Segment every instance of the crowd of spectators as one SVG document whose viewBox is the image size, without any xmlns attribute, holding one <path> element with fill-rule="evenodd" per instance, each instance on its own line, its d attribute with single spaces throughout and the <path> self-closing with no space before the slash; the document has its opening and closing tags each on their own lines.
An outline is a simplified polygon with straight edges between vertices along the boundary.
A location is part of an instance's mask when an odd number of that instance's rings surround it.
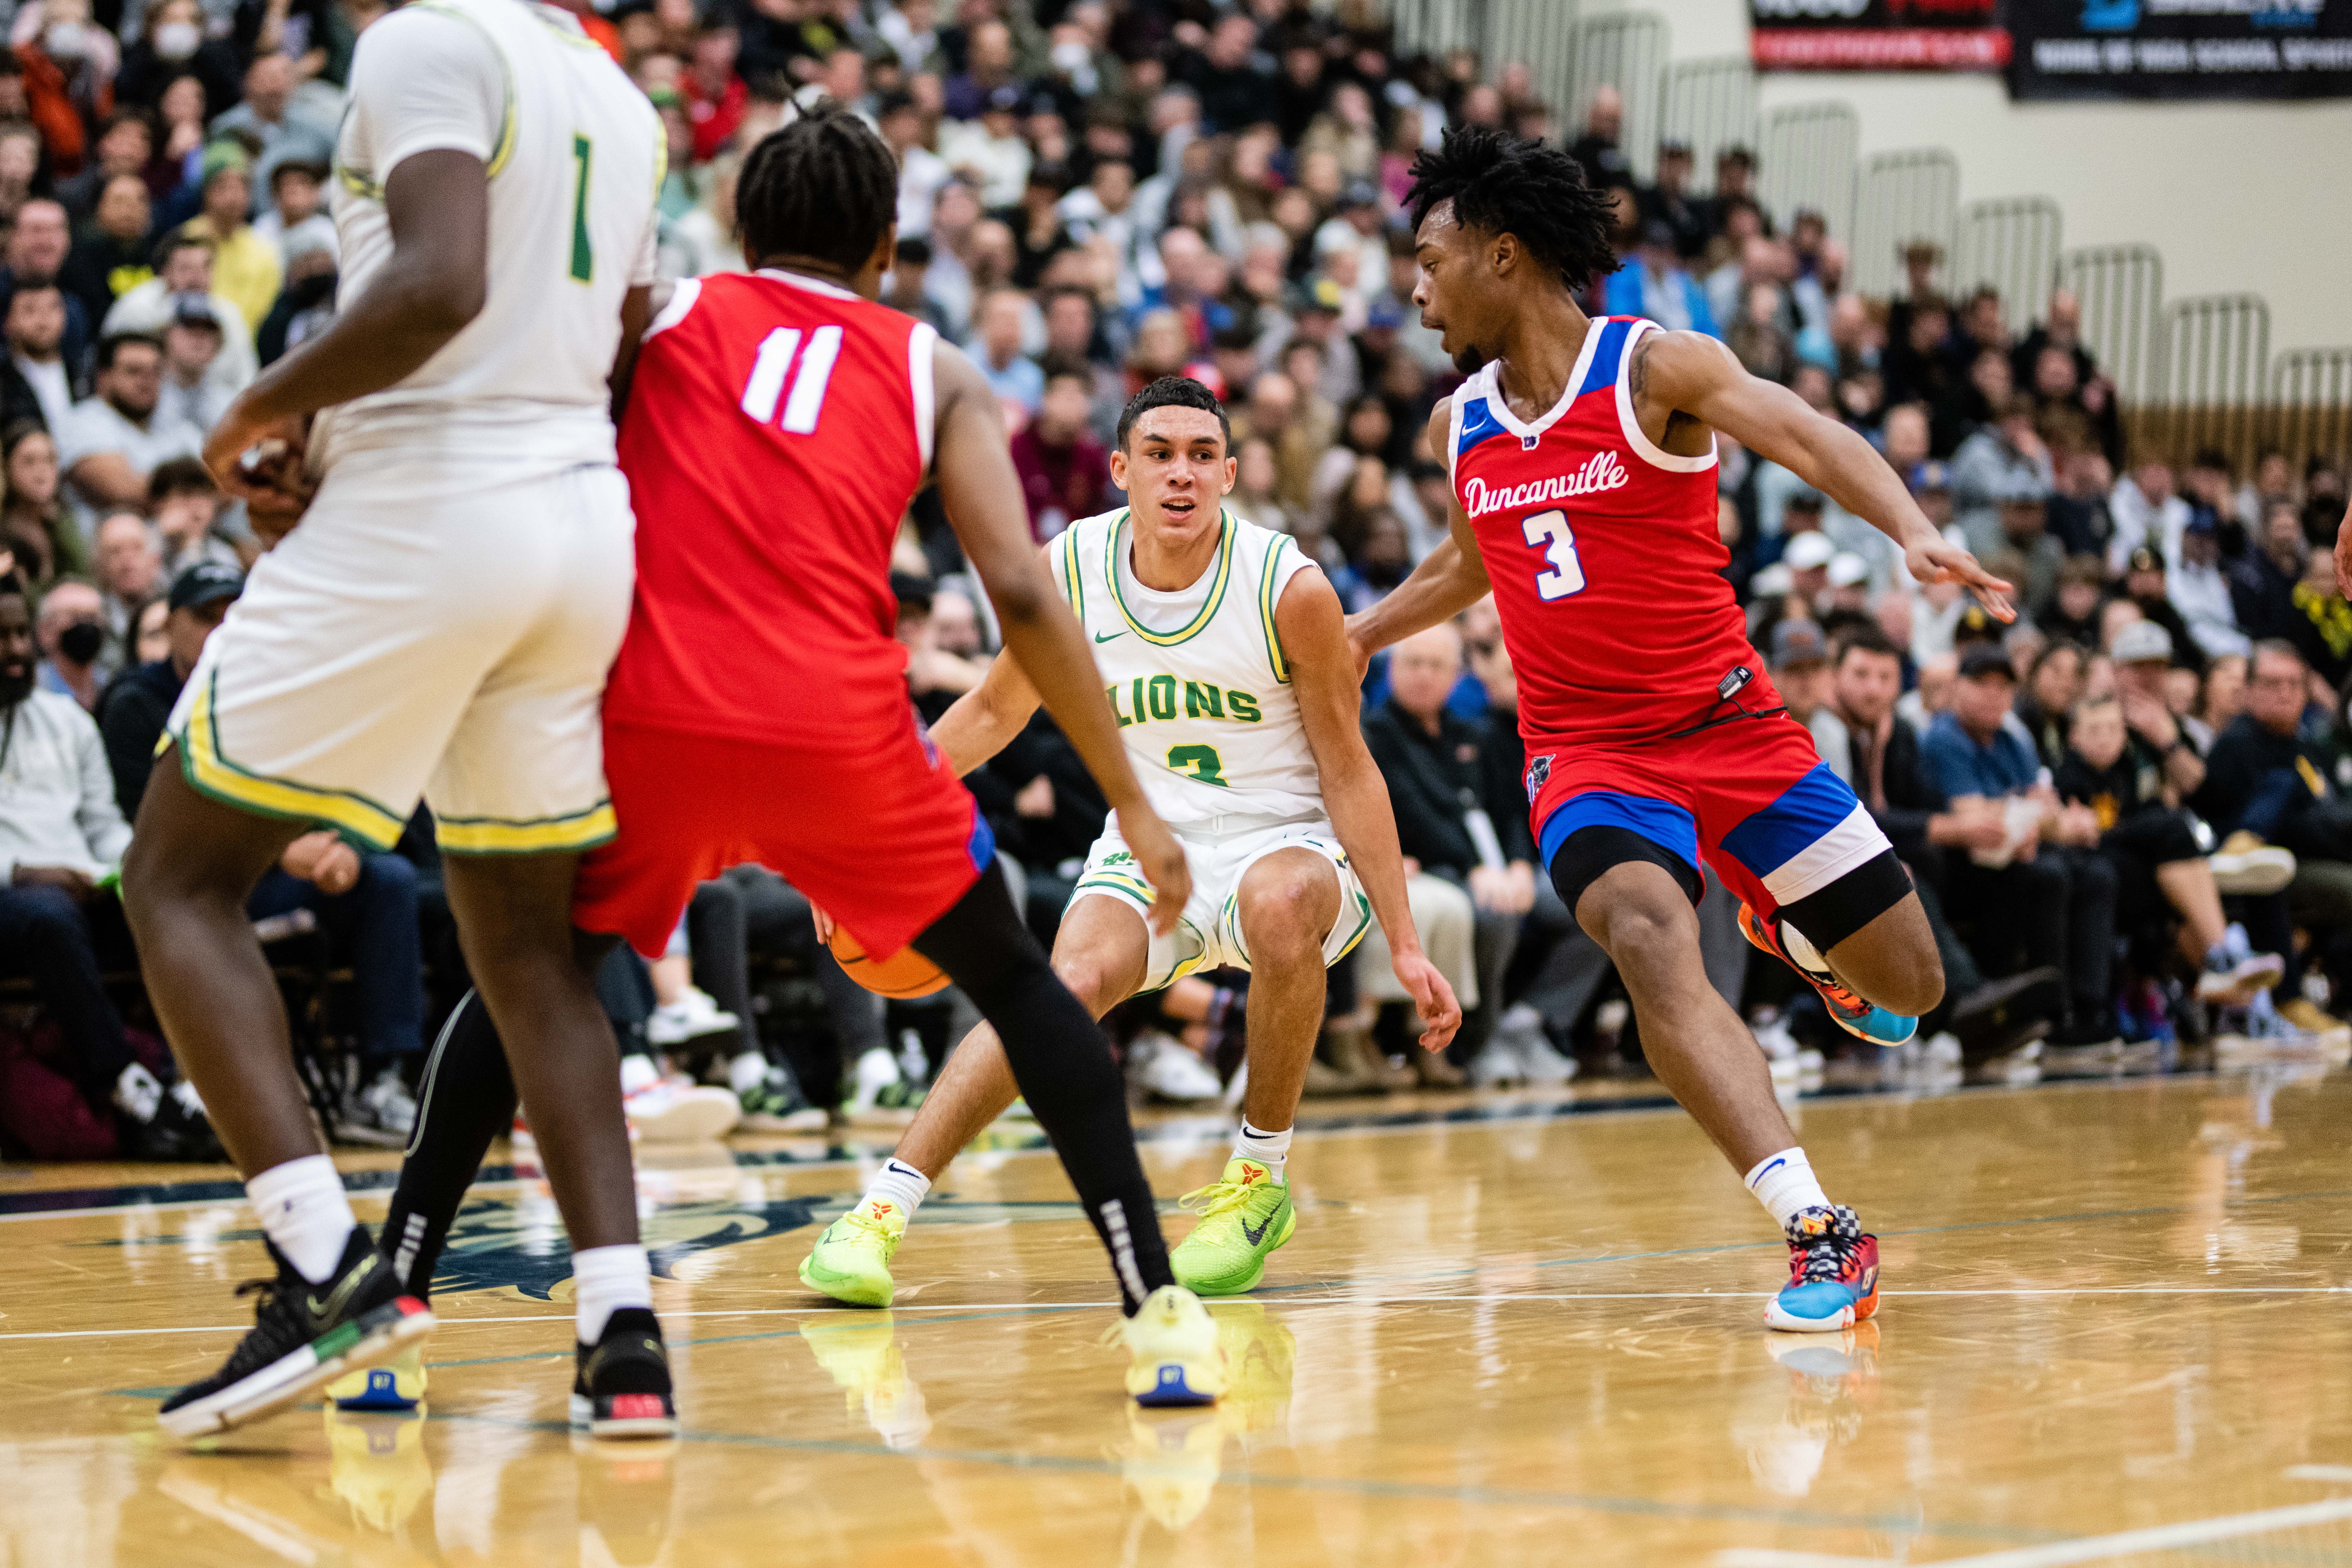
<svg viewBox="0 0 2352 1568">
<path fill-rule="evenodd" d="M 2020 588 L 2024 616 L 2005 628 L 1951 587 L 1920 588 L 1880 534 L 1786 470 L 1723 441 L 1718 528 L 1760 660 L 1915 870 L 1953 983 L 1929 1028 L 1991 1058 L 2032 1041 L 2090 1055 L 2184 1033 L 2336 1030 L 2322 1005 L 2352 983 L 2352 619 L 2327 562 L 2346 485 L 2334 467 L 2137 452 L 2074 300 L 2061 290 L 2030 310 L 1984 287 L 1947 290 L 1947 258 L 1916 243 L 1892 300 L 1853 292 L 1844 242 L 1816 212 L 1768 213 L 1749 149 L 1723 148 L 1702 190 L 1690 148 L 1667 140 L 1638 180 L 1616 91 L 1601 87 L 1569 125 L 1523 64 L 1401 55 L 1370 0 L 577 0 L 562 1 L 657 107 L 668 141 L 659 253 L 673 276 L 743 267 L 731 213 L 736 168 L 757 137 L 821 95 L 855 105 L 900 158 L 899 251 L 885 298 L 966 348 L 999 396 L 1036 538 L 1118 503 L 1105 460 L 1119 406 L 1160 374 L 1197 376 L 1233 409 L 1239 514 L 1293 534 L 1356 609 L 1391 590 L 1444 534 L 1448 482 L 1425 426 L 1457 374 L 1417 315 L 1404 207 L 1413 155 L 1456 124 L 1562 140 L 1613 206 L 1618 264 L 1582 303 L 1719 337 L 1742 363 L 1867 436 L 1928 513 Z M 194 458 L 229 397 L 333 311 L 337 238 L 325 209 L 345 74 L 372 0 L 22 0 L 0 76 L 0 545 L 21 591 L 0 601 L 0 976 L 29 980 L 46 1022 L 1 994 L 0 1074 L 46 1059 L 76 1089 L 89 1141 L 163 1155 L 208 1151 L 201 1117 L 112 975 L 134 965 L 107 881 L 169 704 L 258 547 Z M 1573 1069 L 1638 1070 L 1638 1044 L 1601 955 L 1538 874 L 1523 817 L 1510 662 L 1486 605 L 1393 651 L 1368 683 L 1365 726 L 1399 810 L 1416 920 L 1471 1012 L 1451 1060 L 1409 1053 L 1377 942 L 1338 973 L 1316 1089 L 1564 1079 Z M 803 1097 L 874 1099 L 924 1070 L 907 1021 L 843 981 L 776 878 L 744 870 L 704 889 L 672 958 L 607 987 L 635 1047 L 716 1039 L 714 1071 L 771 1125 L 809 1126 Z M 329 941 L 359 992 L 338 1129 L 389 1140 L 404 1132 L 421 1031 L 450 994 L 428 815 L 398 852 L 367 856 L 322 834 L 299 840 L 255 898 L 256 921 Z M 973 782 L 1048 935 L 1102 812 L 1089 780 L 1044 719 Z M 917 704 L 936 715 L 991 656 L 990 620 L 932 497 L 909 514 L 895 561 Z M 1237 1059 L 1245 979 L 1183 984 L 1114 1020 L 1144 1085 L 1174 1097 L 1211 1096 Z M 1710 979 L 1753 1019 L 1769 1055 L 1825 1026 L 1768 966 L 1750 967 L 1720 886 L 1701 911 Z M 815 975 L 831 1047 L 793 1056 L 757 1030 L 749 956 L 767 949 Z"/>
</svg>

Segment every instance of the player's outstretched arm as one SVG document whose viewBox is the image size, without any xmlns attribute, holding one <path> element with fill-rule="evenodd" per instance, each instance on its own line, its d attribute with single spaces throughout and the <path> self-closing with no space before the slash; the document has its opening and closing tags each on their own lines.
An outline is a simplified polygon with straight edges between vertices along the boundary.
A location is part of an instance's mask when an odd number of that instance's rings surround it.
<svg viewBox="0 0 2352 1568">
<path fill-rule="evenodd" d="M 1438 1051 L 1451 1041 L 1462 1020 L 1461 1007 L 1447 980 L 1426 958 L 1412 919 L 1401 850 L 1387 785 L 1361 737 L 1359 678 L 1338 595 L 1319 569 L 1309 568 L 1293 574 L 1276 605 L 1276 626 L 1333 827 L 1362 882 L 1391 949 L 1394 973 L 1414 1002 L 1423 1026 L 1421 1045 Z"/>
<path fill-rule="evenodd" d="M 1375 605 L 1347 619 L 1346 629 L 1360 680 L 1373 653 L 1463 612 L 1492 590 L 1469 521 L 1455 496 L 1448 496 L 1449 536 L 1429 553 L 1404 582 Z M 1438 400 L 1428 424 L 1432 449 L 1443 454 L 1451 432 L 1451 397 Z"/>
<path fill-rule="evenodd" d="M 941 342 L 935 350 L 936 437 L 934 468 L 947 517 L 997 612 L 1006 646 L 1118 814 L 1119 831 L 1156 894 L 1150 923 L 1161 934 L 1171 930 L 1190 895 L 1191 879 L 1180 845 L 1149 805 L 1129 763 L 1083 629 L 1056 593 L 1030 537 L 1023 490 L 1007 447 L 1001 409 L 994 394 L 963 353 Z"/>
<path fill-rule="evenodd" d="M 1903 481 L 1864 437 L 1837 421 L 1819 414 L 1786 387 L 1750 375 L 1721 342 L 1694 331 L 1647 332 L 1635 347 L 1630 392 L 1644 430 L 1663 433 L 1676 413 L 1702 421 L 1783 467 L 1894 540 L 1904 550 L 1908 569 L 1922 583 L 1954 582 L 1970 589 L 1991 614 L 2003 622 L 2015 619 L 2011 584 L 1988 574 L 1969 552 L 1947 542 L 1912 500 Z"/>
<path fill-rule="evenodd" d="M 1022 731 L 1041 703 L 1040 694 L 1015 657 L 994 658 L 980 684 L 960 697 L 930 729 L 931 736 L 959 777 L 967 775 L 997 755 Z"/>
<path fill-rule="evenodd" d="M 394 254 L 356 296 L 341 305 L 333 323 L 268 368 L 234 401 L 206 443 L 204 459 L 226 492 L 268 506 L 276 494 L 244 470 L 238 458 L 250 448 L 272 437 L 299 448 L 301 419 L 316 411 L 393 386 L 421 367 L 479 314 L 487 294 L 488 177 L 484 161 L 466 152 L 439 147 L 404 158 L 392 171 L 384 189 L 384 205 L 394 240 Z"/>
</svg>

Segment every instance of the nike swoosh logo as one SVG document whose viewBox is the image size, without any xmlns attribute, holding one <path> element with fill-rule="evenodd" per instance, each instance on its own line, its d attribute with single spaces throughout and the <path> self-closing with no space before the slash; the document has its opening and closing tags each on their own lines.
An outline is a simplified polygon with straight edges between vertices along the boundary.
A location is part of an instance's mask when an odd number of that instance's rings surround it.
<svg viewBox="0 0 2352 1568">
<path fill-rule="evenodd" d="M 1093 639 L 1096 643 L 1100 644 L 1128 635 L 1123 631 L 1107 635 L 1099 634 L 1095 634 Z"/>
<path fill-rule="evenodd" d="M 316 1326 L 339 1316 L 351 1297 L 363 1281 L 371 1276 L 378 1259 L 372 1255 L 362 1265 L 348 1273 L 329 1294 L 323 1304 L 315 1293 L 307 1294 L 306 1307 Z"/>
<path fill-rule="evenodd" d="M 1254 1229 L 1245 1219 L 1241 1222 L 1241 1226 L 1247 1240 L 1253 1247 L 1260 1245 L 1271 1224 L 1271 1216 Z"/>
</svg>

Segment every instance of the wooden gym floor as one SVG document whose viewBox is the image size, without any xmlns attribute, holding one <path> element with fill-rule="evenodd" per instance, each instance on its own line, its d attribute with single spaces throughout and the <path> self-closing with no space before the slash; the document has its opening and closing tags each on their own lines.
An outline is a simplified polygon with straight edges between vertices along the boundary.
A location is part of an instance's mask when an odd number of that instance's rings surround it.
<svg viewBox="0 0 2352 1568">
<path fill-rule="evenodd" d="M 263 1258 L 228 1173 L 82 1167 L 0 1174 L 0 1566 L 275 1563 L 1182 1565 L 1626 1563 L 1795 1568 L 1870 1562 L 2039 1568 L 2073 1563 L 2352 1564 L 2352 1079 L 2276 1068 L 2248 1075 L 1805 1101 L 1801 1133 L 1817 1166 L 1883 1236 L 1886 1300 L 1877 1322 L 1842 1336 L 1781 1337 L 1760 1327 L 1761 1300 L 1785 1271 L 1761 1215 L 1680 1113 L 1638 1098 L 1433 1099 L 1358 1118 L 1311 1115 L 1292 1158 L 1303 1220 L 1257 1296 L 1218 1305 L 1235 1389 L 1216 1411 L 1142 1415 L 1120 1394 L 1103 1262 L 1051 1159 L 1016 1137 L 960 1163 L 900 1252 L 901 1304 L 890 1314 L 821 1309 L 793 1276 L 808 1240 L 860 1190 L 856 1147 L 782 1142 L 648 1155 L 640 1179 L 687 1432 L 668 1451 L 573 1442 L 563 1424 L 570 1361 L 563 1246 L 544 1188 L 494 1169 L 473 1195 L 446 1267 L 425 1419 L 294 1412 L 191 1452 L 153 1426 L 158 1395 L 216 1365 L 248 1317 L 231 1291 Z M 1223 1157 L 1220 1125 L 1160 1121 L 1147 1159 L 1166 1197 L 1211 1178 Z M 352 1159 L 373 1220 L 390 1158 Z"/>
</svg>

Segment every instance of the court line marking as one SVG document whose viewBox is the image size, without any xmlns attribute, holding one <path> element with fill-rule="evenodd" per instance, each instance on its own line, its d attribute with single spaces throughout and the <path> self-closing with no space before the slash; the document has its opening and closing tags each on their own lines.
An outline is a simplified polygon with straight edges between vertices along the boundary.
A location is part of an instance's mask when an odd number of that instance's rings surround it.
<svg viewBox="0 0 2352 1568">
<path fill-rule="evenodd" d="M 1680 1107 L 1669 1096 L 1646 1094 L 1617 1100 L 1555 1100 L 1300 1121 L 1295 1134 L 1309 1139 L 1548 1124 L 1590 1118 L 1679 1113 Z M 2199 1070 L 2136 1078 L 2049 1081 L 2025 1085 L 1976 1085 L 1924 1096 L 1916 1088 L 1837 1090 L 1805 1100 L 1811 1108 L 2046 1092 L 2102 1091 L 2164 1086 L 2212 1088 L 2235 1075 Z M 212 1195 L 0 1213 L 0 1224 L 129 1213 L 166 1213 L 226 1205 L 250 1206 L 240 1191 Z M 725 1167 L 738 1174 L 859 1169 L 876 1164 L 888 1152 L 877 1142 L 866 1154 L 768 1163 L 757 1157 L 779 1151 L 742 1150 L 753 1162 Z M 1157 1146 L 1220 1145 L 1233 1129 L 1222 1121 L 1216 1131 L 1165 1121 L 1137 1128 L 1139 1147 L 1148 1153 Z M 518 1190 L 543 1178 L 509 1177 L 472 1183 L 468 1194 Z M 1054 1154 L 1041 1136 L 1031 1147 L 983 1151 L 1011 1158 L 1038 1158 Z M 391 1183 L 351 1187 L 345 1189 L 354 1201 L 391 1197 Z M 389 1178 L 394 1171 L 373 1168 L 341 1174 Z M 37 1197 L 44 1189 L 19 1189 L 0 1198 Z M 235 1177 L 223 1177 L 220 1184 L 236 1187 Z M 2170 1214 L 2178 1209 L 2122 1212 Z M 2348 1196 L 2350 1193 L 2299 1195 Z"/>
<path fill-rule="evenodd" d="M 1597 1300 L 1736 1300 L 1769 1299 L 1774 1291 L 1698 1290 L 1641 1292 L 1499 1292 L 1471 1294 L 1400 1294 L 1284 1299 L 1283 1308 L 1408 1304 L 1483 1305 L 1494 1303 Z M 2336 1286 L 2045 1288 L 1881 1289 L 1884 1297 L 1939 1298 L 2105 1296 L 2263 1296 L 2352 1293 L 2352 1285 Z M 1105 1300 L 907 1304 L 881 1310 L 896 1313 L 924 1312 L 981 1314 L 1113 1309 L 1120 1302 Z M 121 1337 L 240 1331 L 247 1324 L 0 1333 L 0 1342 Z M 663 1310 L 664 1320 L 744 1318 L 764 1316 L 809 1317 L 838 1312 L 872 1316 L 877 1310 L 839 1305 L 761 1309 Z M 453 1315 L 438 1319 L 436 1331 L 495 1324 L 574 1321 L 573 1312 L 519 1315 Z M 2311 1466 L 2288 1473 L 2296 1479 L 2352 1480 L 2352 1467 Z"/>
<path fill-rule="evenodd" d="M 2352 1466 L 2308 1464 L 2292 1467 L 2284 1472 L 2287 1479 L 2310 1481 L 2341 1483 L 2352 1482 Z"/>
<path fill-rule="evenodd" d="M 2287 1530 L 2352 1517 L 2352 1498 L 2338 1499 L 2028 1546 L 1921 1564 L 1919 1568 L 2054 1568 Z M 1895 1560 L 1763 1549 L 1732 1549 L 1717 1552 L 1712 1560 L 1717 1568 L 1874 1568 Z"/>
</svg>

